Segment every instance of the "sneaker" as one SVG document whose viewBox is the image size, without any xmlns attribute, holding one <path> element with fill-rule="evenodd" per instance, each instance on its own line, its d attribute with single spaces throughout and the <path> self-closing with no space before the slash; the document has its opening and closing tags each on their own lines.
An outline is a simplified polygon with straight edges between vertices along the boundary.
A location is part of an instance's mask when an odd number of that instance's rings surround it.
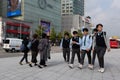
<svg viewBox="0 0 120 80">
<path fill-rule="evenodd" d="M 26 64 L 30 64 L 30 62 L 26 62 Z"/>
<path fill-rule="evenodd" d="M 79 64 L 78 68 L 82 69 L 83 67 L 83 65 L 81 64 Z"/>
<path fill-rule="evenodd" d="M 99 67 L 98 72 L 101 72 L 101 68 L 100 69 Z"/>
<path fill-rule="evenodd" d="M 69 64 L 69 66 L 72 70 L 73 67 L 73 64 Z"/>
<path fill-rule="evenodd" d="M 30 67 L 33 67 L 32 64 L 29 64 Z"/>
<path fill-rule="evenodd" d="M 40 65 L 38 65 L 39 68 L 44 68 Z"/>
<path fill-rule="evenodd" d="M 35 63 L 34 66 L 35 66 L 39 65 Z"/>
<path fill-rule="evenodd" d="M 20 65 L 23 65 L 22 62 L 19 62 Z"/>
<path fill-rule="evenodd" d="M 42 66 L 47 67 L 46 63 L 45 65 Z"/>
<path fill-rule="evenodd" d="M 89 69 L 93 69 L 93 65 L 89 64 L 88 67 Z"/>
<path fill-rule="evenodd" d="M 90 68 L 92 71 L 94 68 L 94 66 L 92 64 Z"/>
<path fill-rule="evenodd" d="M 103 68 L 102 67 L 100 72 L 103 73 L 105 72 L 105 69 Z"/>
</svg>

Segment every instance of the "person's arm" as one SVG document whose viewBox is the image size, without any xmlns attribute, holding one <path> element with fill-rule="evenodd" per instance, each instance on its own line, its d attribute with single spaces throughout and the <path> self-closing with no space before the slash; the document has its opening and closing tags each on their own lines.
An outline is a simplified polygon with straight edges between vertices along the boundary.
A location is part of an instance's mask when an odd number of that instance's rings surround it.
<svg viewBox="0 0 120 80">
<path fill-rule="evenodd" d="M 63 46 L 62 48 L 63 43 L 63 39 L 61 39 L 60 47 L 62 50 Z"/>
<path fill-rule="evenodd" d="M 80 45 L 81 45 L 81 41 L 82 43 L 81 38 L 79 38 L 79 42 L 75 44 Z"/>
<path fill-rule="evenodd" d="M 92 43 L 92 37 L 90 37 L 90 39 L 88 40 L 90 40 L 88 49 L 91 49 Z"/>
<path fill-rule="evenodd" d="M 108 34 L 104 34 L 104 37 L 107 48 L 108 52 L 110 51 L 110 44 L 109 39 L 107 35 Z"/>
<path fill-rule="evenodd" d="M 70 39 L 70 43 L 69 46 L 71 50 L 72 47 L 72 39 Z"/>
<path fill-rule="evenodd" d="M 96 43 L 96 38 L 94 34 L 92 42 L 92 50 L 94 50 Z"/>
</svg>

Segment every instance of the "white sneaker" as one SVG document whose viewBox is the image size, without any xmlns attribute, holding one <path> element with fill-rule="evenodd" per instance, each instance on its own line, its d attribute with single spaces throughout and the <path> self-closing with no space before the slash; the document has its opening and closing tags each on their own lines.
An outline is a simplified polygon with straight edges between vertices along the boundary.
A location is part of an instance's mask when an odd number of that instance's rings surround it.
<svg viewBox="0 0 120 80">
<path fill-rule="evenodd" d="M 103 73 L 105 72 L 105 69 L 103 68 L 102 67 L 100 72 Z"/>
<path fill-rule="evenodd" d="M 89 63 L 88 68 L 91 68 L 91 65 Z"/>
<path fill-rule="evenodd" d="M 89 63 L 88 68 L 91 68 L 89 69 L 93 70 L 93 65 L 90 65 Z"/>
<path fill-rule="evenodd" d="M 91 65 L 91 69 L 93 70 L 94 69 L 94 65 Z"/>
<path fill-rule="evenodd" d="M 83 67 L 83 65 L 81 64 L 79 64 L 78 68 L 82 69 Z"/>
<path fill-rule="evenodd" d="M 69 64 L 69 67 L 72 68 L 73 68 L 73 64 Z"/>
<path fill-rule="evenodd" d="M 99 67 L 98 72 L 101 72 L 101 68 L 100 69 Z"/>
</svg>

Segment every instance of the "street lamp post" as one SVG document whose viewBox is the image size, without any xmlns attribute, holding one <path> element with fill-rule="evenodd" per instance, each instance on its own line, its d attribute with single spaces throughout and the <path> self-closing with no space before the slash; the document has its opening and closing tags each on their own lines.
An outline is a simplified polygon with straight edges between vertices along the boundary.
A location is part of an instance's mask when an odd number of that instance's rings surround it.
<svg viewBox="0 0 120 80">
<path fill-rule="evenodd" d="M 20 38 L 21 40 L 21 36 L 22 30 L 21 32 L 22 28 L 22 21 L 20 24 Z"/>
<path fill-rule="evenodd" d="M 6 41 L 6 22 L 3 22 L 4 32 L 4 38 Z"/>
</svg>

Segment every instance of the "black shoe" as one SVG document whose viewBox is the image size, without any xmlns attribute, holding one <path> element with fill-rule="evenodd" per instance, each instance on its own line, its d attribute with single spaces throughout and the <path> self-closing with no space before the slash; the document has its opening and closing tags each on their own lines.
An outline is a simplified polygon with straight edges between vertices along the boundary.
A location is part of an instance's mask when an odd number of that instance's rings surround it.
<svg viewBox="0 0 120 80">
<path fill-rule="evenodd" d="M 44 68 L 39 65 L 38 66 L 40 68 Z"/>
<path fill-rule="evenodd" d="M 30 67 L 33 67 L 32 64 L 29 64 Z"/>
<path fill-rule="evenodd" d="M 51 57 L 48 57 L 48 59 L 51 59 Z"/>
<path fill-rule="evenodd" d="M 39 65 L 35 63 L 34 66 L 35 66 Z"/>
<path fill-rule="evenodd" d="M 47 67 L 46 63 L 45 65 L 42 66 Z"/>
<path fill-rule="evenodd" d="M 26 64 L 29 64 L 31 62 L 26 62 Z"/>
</svg>

